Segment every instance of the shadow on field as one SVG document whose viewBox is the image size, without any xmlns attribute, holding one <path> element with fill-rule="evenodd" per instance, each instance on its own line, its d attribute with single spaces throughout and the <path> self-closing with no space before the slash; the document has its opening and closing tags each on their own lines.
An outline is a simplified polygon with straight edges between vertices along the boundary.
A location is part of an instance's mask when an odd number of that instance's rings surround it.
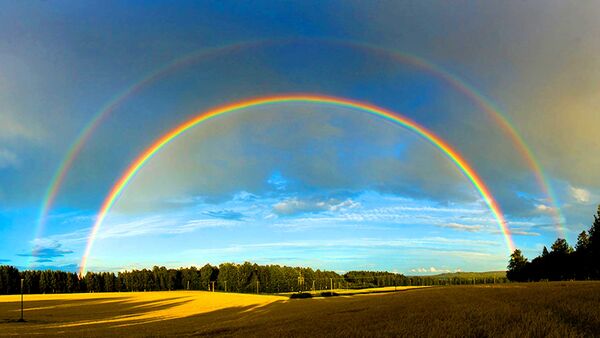
<svg viewBox="0 0 600 338">
<path fill-rule="evenodd" d="M 127 321 L 127 318 L 144 316 L 144 314 L 176 307 L 191 301 L 185 297 L 175 297 L 167 299 L 138 301 L 129 296 L 118 297 L 72 300 L 65 300 L 61 299 L 26 301 L 24 312 L 25 323 L 16 323 L 20 315 L 20 302 L 6 302 L 0 303 L 0 330 L 2 330 L 2 324 L 11 324 L 15 327 L 20 327 L 24 329 L 30 329 L 42 332 L 47 329 L 52 329 L 84 326 L 90 330 L 100 327 L 106 327 L 108 323 L 116 321 Z"/>
<path fill-rule="evenodd" d="M 50 314 L 42 318 L 35 318 L 35 310 L 25 315 L 35 320 L 45 321 L 46 325 L 35 323 L 0 325 L 0 334 L 23 334 L 86 336 L 160 336 L 173 335 L 212 336 L 375 336 L 463 336 L 470 337 L 523 336 L 596 337 L 600 323 L 600 282 L 574 282 L 570 283 L 544 283 L 516 284 L 488 287 L 458 286 L 422 289 L 403 292 L 351 297 L 334 297 L 297 300 L 280 300 L 264 305 L 234 306 L 202 313 L 194 310 L 199 306 L 210 305 L 211 298 L 204 299 L 199 303 L 185 297 L 162 299 L 158 301 L 134 301 L 133 297 L 64 302 L 60 301 L 34 302 L 39 306 L 63 306 L 60 318 L 70 318 L 59 327 L 46 324 L 56 321 Z M 166 316 L 131 317 L 158 310 L 166 308 Z M 12 310 L 18 308 L 17 303 L 10 303 Z M 0 304 L 0 311 L 4 311 L 5 304 Z M 88 321 L 78 326 L 78 321 Z M 18 319 L 18 311 L 13 315 Z"/>
<path fill-rule="evenodd" d="M 112 332 L 117 332 L 124 335 L 178 335 L 211 336 L 241 334 L 248 335 L 253 333 L 259 335 L 263 330 L 254 323 L 258 318 L 269 318 L 275 311 L 280 311 L 287 301 L 276 301 L 267 305 L 255 305 L 231 307 L 213 311 L 179 318 L 169 319 L 132 320 L 119 324 L 111 325 L 105 328 Z M 104 334 L 97 332 L 100 336 Z"/>
</svg>

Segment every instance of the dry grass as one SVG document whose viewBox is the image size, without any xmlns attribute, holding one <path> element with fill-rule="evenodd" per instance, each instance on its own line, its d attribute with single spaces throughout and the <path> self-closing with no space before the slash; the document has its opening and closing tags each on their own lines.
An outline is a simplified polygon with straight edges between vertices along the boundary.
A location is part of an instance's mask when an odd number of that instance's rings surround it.
<svg viewBox="0 0 600 338">
<path fill-rule="evenodd" d="M 338 289 L 340 290 L 334 289 L 333 292 L 342 295 L 362 294 L 375 293 L 383 293 L 408 290 L 422 288 L 427 288 L 430 286 L 399 286 L 395 287 L 391 286 L 389 287 L 382 287 L 363 289 L 353 290 L 355 289 Z"/>
<path fill-rule="evenodd" d="M 427 288 L 431 286 L 389 286 L 387 287 L 381 287 L 361 289 L 334 289 L 330 292 L 332 292 L 339 295 L 354 295 L 359 294 L 380 293 L 384 293 L 414 289 L 421 288 Z M 306 291 L 314 296 L 318 296 L 324 292 L 329 292 L 326 288 L 325 290 L 311 291 Z M 297 292 L 286 292 L 284 293 L 280 293 L 277 295 L 289 296 Z"/>
<path fill-rule="evenodd" d="M 544 336 L 567 337 L 588 337 L 600 335 L 600 282 L 551 283 L 465 286 L 423 288 L 393 293 L 383 293 L 300 300 L 290 300 L 285 297 L 199 292 L 163 292 L 26 296 L 26 323 L 13 322 L 19 315 L 18 296 L 0 296 L 0 335 L 45 335 L 58 334 L 74 336 L 136 335 L 141 336 L 188 335 L 211 336 L 224 335 L 259 336 L 375 336 L 456 336 L 479 337 L 492 336 L 537 337 Z"/>
</svg>

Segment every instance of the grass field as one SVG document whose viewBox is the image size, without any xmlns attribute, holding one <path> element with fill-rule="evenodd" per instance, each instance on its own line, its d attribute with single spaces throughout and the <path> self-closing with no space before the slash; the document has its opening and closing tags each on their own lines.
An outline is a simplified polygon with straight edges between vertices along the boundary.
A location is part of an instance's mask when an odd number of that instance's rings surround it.
<svg viewBox="0 0 600 338">
<path fill-rule="evenodd" d="M 210 336 L 227 335 L 256 336 L 274 335 L 285 336 L 366 336 L 380 335 L 437 336 L 515 336 L 591 337 L 600 335 L 600 282 L 557 282 L 545 283 L 437 287 L 413 289 L 394 292 L 293 300 L 280 296 L 255 295 L 193 291 L 54 295 L 26 295 L 25 323 L 14 322 L 19 318 L 19 296 L 0 296 L 0 335 L 57 335 L 80 336 L 132 335 L 143 336 L 188 335 Z"/>
<path fill-rule="evenodd" d="M 389 286 L 387 287 L 379 287 L 360 289 L 333 289 L 333 293 L 340 296 L 345 295 L 373 294 L 376 293 L 386 293 L 421 288 L 426 288 L 430 286 Z M 319 297 L 323 293 L 328 293 L 330 290 L 318 290 L 316 291 L 307 291 L 304 293 L 310 293 L 314 297 Z M 288 297 L 296 292 L 286 292 L 284 293 L 277 294 Z"/>
</svg>

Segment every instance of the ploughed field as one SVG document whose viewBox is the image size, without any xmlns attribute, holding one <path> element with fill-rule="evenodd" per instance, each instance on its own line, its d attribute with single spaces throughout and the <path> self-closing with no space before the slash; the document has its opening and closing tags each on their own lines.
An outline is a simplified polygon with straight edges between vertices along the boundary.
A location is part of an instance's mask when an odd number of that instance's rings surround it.
<svg viewBox="0 0 600 338">
<path fill-rule="evenodd" d="M 290 299 L 286 296 L 241 294 L 198 291 L 40 295 L 25 295 L 25 323 L 16 322 L 20 315 L 20 296 L 0 296 L 0 335 L 133 336 L 195 335 L 204 336 L 234 335 L 247 336 L 399 336 L 526 336 L 585 337 L 600 336 L 600 282 L 551 282 L 493 285 L 477 285 L 403 289 L 398 291 L 304 299 Z"/>
</svg>

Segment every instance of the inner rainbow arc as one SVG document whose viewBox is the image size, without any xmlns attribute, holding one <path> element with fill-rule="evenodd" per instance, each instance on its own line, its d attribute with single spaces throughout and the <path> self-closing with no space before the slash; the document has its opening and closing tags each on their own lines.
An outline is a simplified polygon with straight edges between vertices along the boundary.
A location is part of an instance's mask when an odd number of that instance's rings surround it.
<svg viewBox="0 0 600 338">
<path fill-rule="evenodd" d="M 81 261 L 79 273 L 83 275 L 86 271 L 88 259 L 97 234 L 108 213 L 119 197 L 126 186 L 147 161 L 153 157 L 160 149 L 194 126 L 220 115 L 237 111 L 252 107 L 288 102 L 328 104 L 360 110 L 387 119 L 415 132 L 443 152 L 472 184 L 479 193 L 493 214 L 500 228 L 510 252 L 514 251 L 514 244 L 504 216 L 498 204 L 481 178 L 463 157 L 445 141 L 424 127 L 405 117 L 379 107 L 366 103 L 343 98 L 309 94 L 290 94 L 255 98 L 218 107 L 200 114 L 176 127 L 158 139 L 132 162 L 111 189 L 104 201 L 94 223 Z"/>
</svg>

